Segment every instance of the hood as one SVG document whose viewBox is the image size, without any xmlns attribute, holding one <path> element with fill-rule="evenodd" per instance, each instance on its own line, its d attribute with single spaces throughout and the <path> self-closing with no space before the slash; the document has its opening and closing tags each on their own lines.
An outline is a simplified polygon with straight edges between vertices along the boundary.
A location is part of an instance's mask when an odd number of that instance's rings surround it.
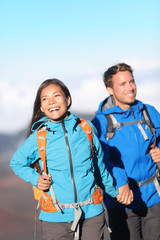
<svg viewBox="0 0 160 240">
<path fill-rule="evenodd" d="M 39 129 L 46 125 L 46 123 L 51 121 L 52 120 L 47 117 L 43 117 L 41 118 L 32 125 L 31 131 L 34 132 L 34 131 Z"/>
<path fill-rule="evenodd" d="M 102 113 L 105 114 L 113 114 L 117 113 L 122 114 L 120 113 L 125 113 L 125 115 L 128 115 L 131 111 L 131 107 L 134 112 L 135 112 L 139 111 L 138 112 L 143 109 L 143 103 L 141 101 L 137 100 L 135 100 L 134 104 L 128 109 L 125 111 L 118 106 L 116 104 L 113 97 L 114 96 L 110 96 L 108 97 L 100 103 L 97 113 L 98 114 Z"/>
<path fill-rule="evenodd" d="M 57 122 L 52 122 L 51 119 L 46 116 L 44 117 L 43 117 L 37 121 L 33 124 L 31 130 L 32 132 L 36 131 L 41 128 L 45 126 L 48 127 L 49 124 L 50 126 L 50 122 L 52 125 L 57 125 L 61 123 L 61 121 Z M 64 119 L 64 122 L 67 122 L 71 120 L 72 119 L 76 120 L 75 121 L 75 127 L 79 119 L 79 117 L 78 116 L 70 112 L 69 113 L 68 117 Z"/>
</svg>

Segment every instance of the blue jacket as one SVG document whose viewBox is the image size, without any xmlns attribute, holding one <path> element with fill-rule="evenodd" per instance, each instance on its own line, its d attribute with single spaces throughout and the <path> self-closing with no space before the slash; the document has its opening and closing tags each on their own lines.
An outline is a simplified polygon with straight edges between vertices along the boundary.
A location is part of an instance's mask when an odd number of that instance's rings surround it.
<svg viewBox="0 0 160 240">
<path fill-rule="evenodd" d="M 126 126 L 122 126 L 120 130 L 116 129 L 114 137 L 112 139 L 106 140 L 107 124 L 107 120 L 104 114 L 113 114 L 116 119 L 118 123 L 136 121 L 144 118 L 142 112 L 143 107 L 143 103 L 137 100 L 135 102 L 133 106 L 125 111 L 118 106 L 116 106 L 112 96 L 110 96 L 100 103 L 99 108 L 95 117 L 92 122 L 98 130 L 98 135 L 105 155 L 104 160 L 107 168 L 111 174 L 114 178 L 118 187 L 125 185 L 129 182 L 135 183 L 143 181 L 149 178 L 155 174 L 156 166 L 152 159 L 150 153 L 149 155 L 150 147 L 154 143 L 154 138 L 147 124 L 141 124 L 148 137 L 148 140 L 145 140 L 141 132 L 136 124 Z M 157 192 L 153 182 L 146 185 L 132 189 L 134 194 L 134 201 L 126 208 L 133 209 L 137 209 L 141 208 L 150 207 L 156 203 L 160 202 L 160 198 Z M 160 147 L 160 115 L 154 107 L 149 105 L 146 105 L 147 108 L 155 127 L 156 131 L 156 135 L 158 147 Z M 105 203 L 107 207 L 113 207 L 113 203 L 115 207 L 127 207 L 119 203 L 114 204 L 116 202 L 105 193 Z"/>
<path fill-rule="evenodd" d="M 77 123 L 77 117 L 71 113 L 68 117 L 64 119 L 64 124 L 67 134 L 71 154 L 73 169 L 73 173 L 71 169 L 68 152 L 65 140 L 64 131 L 62 126 L 62 122 L 51 122 L 49 118 L 45 117 L 41 119 L 33 125 L 33 132 L 20 148 L 15 153 L 11 160 L 10 165 L 17 176 L 37 187 L 39 176 L 35 169 L 30 168 L 30 165 L 40 158 L 37 143 L 37 131 L 42 125 L 46 125 L 47 129 L 47 136 L 46 155 L 48 171 L 51 174 L 53 182 L 53 187 L 56 198 L 60 203 L 68 203 L 81 202 L 89 199 L 95 190 L 95 179 L 100 186 L 104 188 L 107 193 L 114 197 L 118 194 L 117 188 L 113 186 L 113 179 L 105 167 L 103 160 L 103 154 L 100 143 L 96 134 L 96 130 L 90 122 L 94 133 L 93 138 L 93 143 L 95 147 L 95 158 L 93 162 L 90 144 L 85 133 Z M 74 209 L 64 209 L 63 213 L 59 212 L 49 213 L 41 210 L 39 219 L 50 222 L 66 222 L 74 220 Z M 89 218 L 100 214 L 103 210 L 102 204 L 91 204 L 82 207 L 83 215 L 82 213 L 82 218 Z M 38 123 L 39 127 L 34 131 Z"/>
</svg>

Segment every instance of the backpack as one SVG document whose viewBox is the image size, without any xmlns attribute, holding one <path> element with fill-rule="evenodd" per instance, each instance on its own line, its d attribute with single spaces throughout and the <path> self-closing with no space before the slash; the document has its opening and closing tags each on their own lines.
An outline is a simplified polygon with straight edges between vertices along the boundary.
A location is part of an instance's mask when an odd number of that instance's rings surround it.
<svg viewBox="0 0 160 240">
<path fill-rule="evenodd" d="M 147 124 L 151 131 L 154 137 L 155 143 L 154 143 L 156 146 L 156 141 L 155 128 L 153 122 L 152 122 L 146 106 L 144 103 L 144 109 L 143 107 L 142 113 L 144 117 L 144 119 L 136 121 L 128 122 L 118 123 L 113 114 L 106 114 L 105 116 L 107 119 L 108 124 L 107 128 L 106 139 L 108 140 L 113 138 L 114 137 L 116 128 L 118 128 L 118 130 L 120 130 L 122 126 L 130 125 L 134 124 L 138 124 L 137 125 L 141 132 L 145 140 L 149 139 L 148 138 L 146 134 L 141 125 L 142 124 Z"/>
<path fill-rule="evenodd" d="M 45 191 L 38 189 L 38 187 L 33 186 L 34 198 L 38 201 L 38 205 L 37 208 L 38 208 L 40 204 L 42 210 L 48 212 L 52 212 L 61 211 L 61 204 L 57 201 L 53 190 L 52 185 L 50 185 L 49 191 L 50 189 L 51 196 Z M 40 174 L 48 174 L 47 170 L 46 159 L 46 140 L 47 130 L 45 127 L 40 129 L 37 132 L 37 140 L 40 157 L 41 158 L 43 171 L 41 171 L 39 163 L 37 162 L 34 166 Z M 93 140 L 93 134 L 92 129 L 89 123 L 84 119 L 79 119 L 81 120 L 77 122 L 80 127 L 82 128 L 86 135 L 90 143 L 93 158 L 94 160 Z M 102 201 L 103 197 L 98 188 L 97 187 L 94 193 L 93 192 L 92 198 L 94 198 L 94 204 L 98 204 Z M 87 203 L 88 202 L 84 203 L 87 204 Z"/>
<path fill-rule="evenodd" d="M 137 125 L 141 132 L 145 140 L 148 140 L 148 137 L 145 132 L 141 125 L 142 124 L 147 124 L 152 133 L 154 137 L 154 146 L 156 146 L 156 140 L 155 127 L 152 121 L 151 120 L 149 113 L 145 104 L 143 109 L 142 112 L 144 119 L 136 121 L 126 122 L 121 123 L 117 122 L 117 121 L 113 114 L 106 114 L 105 116 L 107 120 L 108 125 L 107 127 L 106 140 L 112 139 L 114 137 L 116 128 L 119 130 L 120 130 L 122 126 L 132 125 L 133 124 L 137 124 Z M 151 182 L 154 182 L 156 189 L 160 197 L 160 187 L 159 183 L 160 177 L 160 163 L 157 163 L 157 167 L 155 175 L 144 181 L 136 183 L 136 187 L 138 187 L 142 186 Z M 133 185 L 132 187 L 134 187 Z"/>
<path fill-rule="evenodd" d="M 38 199 L 38 204 L 35 213 L 35 222 L 34 239 L 37 240 L 37 212 L 40 205 L 43 211 L 50 212 L 55 212 L 59 211 L 60 212 L 65 208 L 70 208 L 74 209 L 74 212 L 75 218 L 72 224 L 71 229 L 71 230 L 75 232 L 75 239 L 79 239 L 79 221 L 81 217 L 82 213 L 81 207 L 90 204 L 99 204 L 103 201 L 103 196 L 101 192 L 97 186 L 96 185 L 95 190 L 91 197 L 91 198 L 81 202 L 75 203 L 64 203 L 66 204 L 61 203 L 57 200 L 56 199 L 53 188 L 51 183 L 49 190 L 51 195 L 51 196 L 45 191 L 43 191 L 34 186 L 33 185 L 34 197 L 37 201 Z M 38 130 L 37 133 L 37 140 L 39 152 L 42 163 L 43 171 L 41 171 L 40 167 L 38 162 L 31 167 L 35 167 L 40 174 L 47 174 L 46 155 L 46 142 L 47 130 L 44 126 L 44 128 Z M 77 124 L 82 128 L 86 135 L 90 143 L 93 158 L 94 160 L 93 139 L 93 134 L 92 129 L 89 123 L 84 119 L 77 119 Z"/>
</svg>

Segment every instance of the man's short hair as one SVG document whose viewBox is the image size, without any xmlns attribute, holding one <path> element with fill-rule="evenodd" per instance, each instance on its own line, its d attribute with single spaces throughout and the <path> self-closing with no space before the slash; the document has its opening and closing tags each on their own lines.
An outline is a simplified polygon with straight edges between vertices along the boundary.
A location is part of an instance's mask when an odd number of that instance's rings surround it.
<svg viewBox="0 0 160 240">
<path fill-rule="evenodd" d="M 110 87 L 114 86 L 112 84 L 112 76 L 121 71 L 129 71 L 133 76 L 132 72 L 133 74 L 133 70 L 132 67 L 124 63 L 120 63 L 118 64 L 113 66 L 109 68 L 108 69 L 108 70 L 104 72 L 103 76 L 103 80 L 106 87 Z"/>
</svg>

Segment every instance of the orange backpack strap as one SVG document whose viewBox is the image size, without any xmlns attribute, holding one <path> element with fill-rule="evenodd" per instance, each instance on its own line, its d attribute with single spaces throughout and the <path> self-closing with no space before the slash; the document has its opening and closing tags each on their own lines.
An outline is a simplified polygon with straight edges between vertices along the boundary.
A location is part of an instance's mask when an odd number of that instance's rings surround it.
<svg viewBox="0 0 160 240">
<path fill-rule="evenodd" d="M 37 132 L 37 140 L 39 152 L 41 158 L 43 171 L 44 172 L 47 174 L 46 158 L 46 142 L 47 130 L 44 128 L 40 129 Z"/>
<path fill-rule="evenodd" d="M 34 189 L 34 193 L 35 199 L 39 200 L 42 210 L 48 212 L 52 212 L 61 211 L 60 206 L 59 208 L 58 202 L 55 197 L 54 191 L 52 185 L 50 185 L 49 190 L 51 194 L 51 196 L 47 193 L 40 190 L 36 187 Z M 48 173 L 47 169 L 46 158 L 46 140 L 47 132 L 46 128 L 42 128 L 37 131 L 37 140 L 39 152 L 41 158 L 42 164 L 43 173 L 41 174 L 46 174 Z"/>
<path fill-rule="evenodd" d="M 91 147 L 92 155 L 94 160 L 93 142 L 93 132 L 91 127 L 87 120 L 83 119 L 80 119 L 79 127 L 80 126 L 82 128 L 86 135 L 90 143 Z"/>
</svg>

